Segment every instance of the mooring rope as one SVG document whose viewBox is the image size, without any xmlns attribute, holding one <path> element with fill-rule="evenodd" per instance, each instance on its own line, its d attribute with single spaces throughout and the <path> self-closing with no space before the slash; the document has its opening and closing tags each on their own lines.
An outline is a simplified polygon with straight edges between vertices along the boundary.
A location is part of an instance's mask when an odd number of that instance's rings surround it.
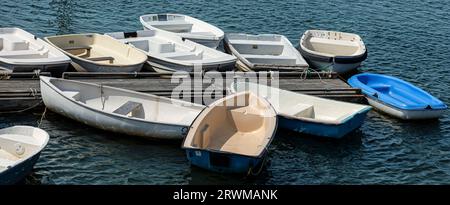
<svg viewBox="0 0 450 205">
<path fill-rule="evenodd" d="M 34 69 L 34 74 L 35 74 L 32 78 L 33 80 L 36 76 L 37 77 L 39 78 L 40 74 L 40 69 L 36 69 L 35 71 Z"/>
<path fill-rule="evenodd" d="M 265 163 L 266 163 L 269 156 L 269 152 L 267 148 L 266 149 L 266 154 L 261 163 L 261 165 L 256 173 L 254 171 L 253 173 L 253 168 L 255 167 L 250 167 L 248 171 L 247 176 L 252 175 L 252 176 L 256 176 L 260 174 L 262 172 L 264 165 L 265 167 Z"/>
<path fill-rule="evenodd" d="M 0 114 L 4 114 L 19 113 L 24 112 L 30 110 L 39 106 L 43 101 L 41 99 L 38 103 L 24 109 L 15 111 L 6 111 L 0 112 Z"/>
<path fill-rule="evenodd" d="M 46 111 L 47 111 L 47 107 L 45 107 L 44 112 L 43 112 L 39 122 L 38 123 L 38 128 L 40 128 L 42 122 L 45 117 Z"/>
<path fill-rule="evenodd" d="M 104 94 L 103 88 L 103 84 L 100 84 L 100 95 L 101 93 L 100 97 L 102 105 L 102 110 L 104 110 L 105 103 L 106 99 L 105 99 L 103 94 Z"/>
</svg>

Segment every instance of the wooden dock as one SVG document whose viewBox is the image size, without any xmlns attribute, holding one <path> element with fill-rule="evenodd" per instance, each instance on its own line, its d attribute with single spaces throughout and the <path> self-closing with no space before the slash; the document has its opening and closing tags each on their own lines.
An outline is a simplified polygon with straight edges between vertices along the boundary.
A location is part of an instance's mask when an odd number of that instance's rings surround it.
<svg viewBox="0 0 450 205">
<path fill-rule="evenodd" d="M 342 80 L 334 73 L 279 73 L 277 77 L 273 77 L 272 80 L 278 80 L 279 88 L 331 99 L 353 102 L 364 102 L 364 98 L 359 89 L 352 88 Z M 172 90 L 180 84 L 170 82 L 171 78 L 167 76 L 161 77 L 160 74 L 147 72 L 137 73 L 91 73 L 65 72 L 62 78 L 94 83 L 121 88 L 168 97 L 172 96 Z M 12 74 L 2 76 L 0 82 L 0 112 L 3 113 L 26 110 L 43 106 L 40 93 L 39 84 L 39 79 L 36 73 L 24 73 L 20 74 L 10 73 Z M 205 89 L 213 84 L 203 82 L 201 88 L 196 87 L 196 91 L 189 93 L 183 93 L 186 97 L 186 94 L 190 95 L 191 101 L 200 99 Z M 214 83 L 214 88 L 222 90 L 223 94 L 226 94 L 225 83 L 225 79 L 223 84 Z M 50 75 L 47 73 L 40 73 L 40 75 Z M 197 74 L 189 73 L 192 76 Z"/>
</svg>

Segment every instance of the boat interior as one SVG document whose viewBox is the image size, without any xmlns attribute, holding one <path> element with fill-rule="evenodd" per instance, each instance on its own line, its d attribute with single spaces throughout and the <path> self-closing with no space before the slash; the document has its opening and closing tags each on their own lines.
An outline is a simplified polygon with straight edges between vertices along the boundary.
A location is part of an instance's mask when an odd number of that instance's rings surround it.
<svg viewBox="0 0 450 205">
<path fill-rule="evenodd" d="M 253 83 L 238 82 L 233 84 L 233 89 L 238 92 L 247 91 L 251 91 L 261 96 L 265 96 L 276 110 L 278 114 L 293 117 L 324 123 L 333 123 L 337 124 L 342 122 L 349 117 L 361 111 L 369 108 L 369 106 L 355 104 L 326 99 L 321 98 L 288 91 Z"/>
<path fill-rule="evenodd" d="M 21 59 L 34 59 L 47 58 L 52 57 L 50 51 L 46 48 L 44 44 L 38 44 L 36 39 L 27 37 L 27 34 L 25 34 L 21 31 L 16 29 L 0 29 L 0 58 Z"/>
<path fill-rule="evenodd" d="M 274 111 L 267 102 L 263 101 L 255 95 L 248 92 L 247 93 L 239 94 L 229 97 L 222 103 L 217 103 L 206 110 L 197 119 L 191 127 L 195 131 L 189 133 L 186 139 L 185 146 L 199 149 L 203 149 L 252 156 L 258 156 L 266 146 L 272 137 L 276 126 L 276 119 Z"/>
<path fill-rule="evenodd" d="M 33 128 L 25 129 L 24 126 L 17 126 L 15 127 L 6 128 L 0 130 L 0 172 L 4 171 L 9 167 L 15 165 L 17 162 L 34 154 L 40 150 L 44 143 L 46 143 L 46 134 L 40 133 Z"/>
<path fill-rule="evenodd" d="M 129 46 L 116 41 L 113 39 L 107 36 L 96 34 L 77 34 L 75 35 L 67 35 L 48 37 L 46 39 L 72 56 L 84 59 L 98 64 L 111 65 L 127 65 L 140 63 L 146 59 L 140 52 Z"/>
<path fill-rule="evenodd" d="M 294 66 L 300 63 L 304 63 L 304 60 L 299 56 L 297 51 L 290 46 L 289 47 L 286 45 L 291 45 L 286 39 L 279 35 L 258 35 L 236 34 L 227 34 L 228 41 L 233 47 L 243 58 L 247 59 L 250 63 L 257 64 L 289 65 Z"/>
<path fill-rule="evenodd" d="M 204 36 L 215 36 L 214 33 L 202 28 L 194 23 L 188 20 L 186 16 L 182 15 L 170 14 L 153 14 L 151 15 L 146 15 L 142 17 L 145 22 L 156 28 L 172 32 L 177 33 L 196 34 Z"/>
<path fill-rule="evenodd" d="M 307 31 L 303 37 L 302 42 L 303 46 L 308 49 L 312 51 L 331 56 L 355 56 L 363 54 L 365 51 L 365 47 L 358 35 L 354 34 L 332 31 Z"/>
<path fill-rule="evenodd" d="M 51 79 L 50 83 L 56 87 L 65 96 L 94 109 L 108 113 L 112 113 L 132 118 L 155 122 L 170 124 L 175 124 L 189 126 L 197 115 L 199 114 L 204 107 L 203 106 L 172 99 L 122 90 L 100 85 L 90 84 L 57 79 Z"/>
<path fill-rule="evenodd" d="M 220 55 L 208 51 L 208 48 L 203 47 L 199 47 L 198 45 L 188 41 L 182 41 L 180 37 L 176 36 L 171 36 L 169 37 L 163 34 L 158 35 L 157 31 L 151 30 L 147 30 L 143 31 L 140 31 L 128 33 L 119 32 L 113 33 L 106 33 L 108 35 L 133 45 L 135 47 L 151 55 L 155 55 L 157 56 L 174 60 L 196 62 L 208 59 L 216 58 L 226 56 L 226 54 Z"/>
</svg>

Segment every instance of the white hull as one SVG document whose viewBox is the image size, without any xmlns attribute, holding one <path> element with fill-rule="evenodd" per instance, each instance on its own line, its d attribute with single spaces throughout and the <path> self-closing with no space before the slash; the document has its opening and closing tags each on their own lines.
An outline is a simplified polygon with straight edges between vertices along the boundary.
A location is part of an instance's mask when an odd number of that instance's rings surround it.
<svg viewBox="0 0 450 205">
<path fill-rule="evenodd" d="M 145 113 L 146 120 L 135 117 L 129 117 L 125 115 L 120 115 L 100 110 L 74 100 L 61 93 L 62 92 L 49 82 L 49 78 L 41 77 L 41 92 L 42 98 L 46 107 L 55 112 L 62 115 L 90 126 L 109 131 L 114 132 L 138 136 L 150 139 L 181 139 L 185 136 L 188 126 L 193 121 L 189 120 L 182 123 L 175 123 L 170 123 L 170 119 L 165 123 L 148 120 L 147 118 L 156 118 L 156 116 L 149 116 Z M 119 97 L 119 100 L 126 101 L 128 97 L 130 101 L 141 102 L 146 108 L 146 112 L 156 112 L 155 115 L 162 115 L 157 113 L 163 112 L 165 116 L 161 117 L 169 117 L 176 113 L 169 113 L 162 107 L 168 105 L 154 105 L 145 98 L 159 98 L 155 96 L 129 91 L 130 97 L 124 96 L 110 96 L 106 99 Z M 199 112 L 192 114 L 192 120 L 204 107 L 192 104 L 193 109 L 188 112 Z M 186 115 L 188 111 L 180 109 L 181 106 L 173 106 L 172 112 L 183 112 L 180 116 Z M 114 88 L 108 88 L 105 85 L 104 89 L 112 90 L 112 92 L 127 93 L 128 91 Z M 113 101 L 111 102 L 106 101 L 104 105 L 111 104 L 121 104 Z M 89 92 L 100 88 L 91 87 Z M 167 100 L 160 98 L 163 102 Z"/>
<path fill-rule="evenodd" d="M 413 120 L 430 119 L 437 118 L 441 116 L 445 111 L 446 110 L 405 110 L 397 109 L 382 103 L 376 100 L 369 98 L 367 98 L 368 101 L 370 105 L 377 109 L 392 116 L 405 120 Z"/>
</svg>

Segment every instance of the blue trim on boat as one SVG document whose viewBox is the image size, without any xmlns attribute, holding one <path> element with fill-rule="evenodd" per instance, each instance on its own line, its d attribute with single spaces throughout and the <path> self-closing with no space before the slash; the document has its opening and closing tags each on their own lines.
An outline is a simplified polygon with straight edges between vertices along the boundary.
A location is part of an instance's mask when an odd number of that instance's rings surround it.
<svg viewBox="0 0 450 205">
<path fill-rule="evenodd" d="M 343 137 L 358 128 L 362 125 L 368 112 L 372 108 L 368 107 L 353 115 L 346 118 L 342 123 L 338 124 L 331 124 L 315 122 L 303 120 L 296 118 L 291 118 L 284 116 L 279 116 L 279 126 L 282 128 L 291 130 L 302 133 L 324 137 L 335 138 L 339 139 Z"/>
<path fill-rule="evenodd" d="M 353 76 L 347 82 L 353 87 L 360 88 L 367 97 L 374 99 L 397 109 L 404 110 L 433 110 L 448 109 L 447 105 L 427 92 L 403 80 L 390 76 L 378 74 L 366 73 Z"/>
<path fill-rule="evenodd" d="M 31 173 L 34 166 L 38 160 L 41 152 L 39 152 L 33 156 L 7 169 L 0 173 L 0 185 L 12 185 L 17 183 L 21 181 L 27 176 Z"/>
<path fill-rule="evenodd" d="M 223 173 L 232 173 L 236 174 L 241 173 L 248 173 L 249 170 L 259 166 L 263 166 L 262 164 L 267 153 L 268 152 L 264 151 L 262 157 L 253 157 L 241 155 L 236 154 L 222 153 L 206 150 L 197 149 L 193 149 L 187 148 L 186 153 L 187 157 L 191 164 L 199 167 L 205 169 L 216 172 Z"/>
</svg>

